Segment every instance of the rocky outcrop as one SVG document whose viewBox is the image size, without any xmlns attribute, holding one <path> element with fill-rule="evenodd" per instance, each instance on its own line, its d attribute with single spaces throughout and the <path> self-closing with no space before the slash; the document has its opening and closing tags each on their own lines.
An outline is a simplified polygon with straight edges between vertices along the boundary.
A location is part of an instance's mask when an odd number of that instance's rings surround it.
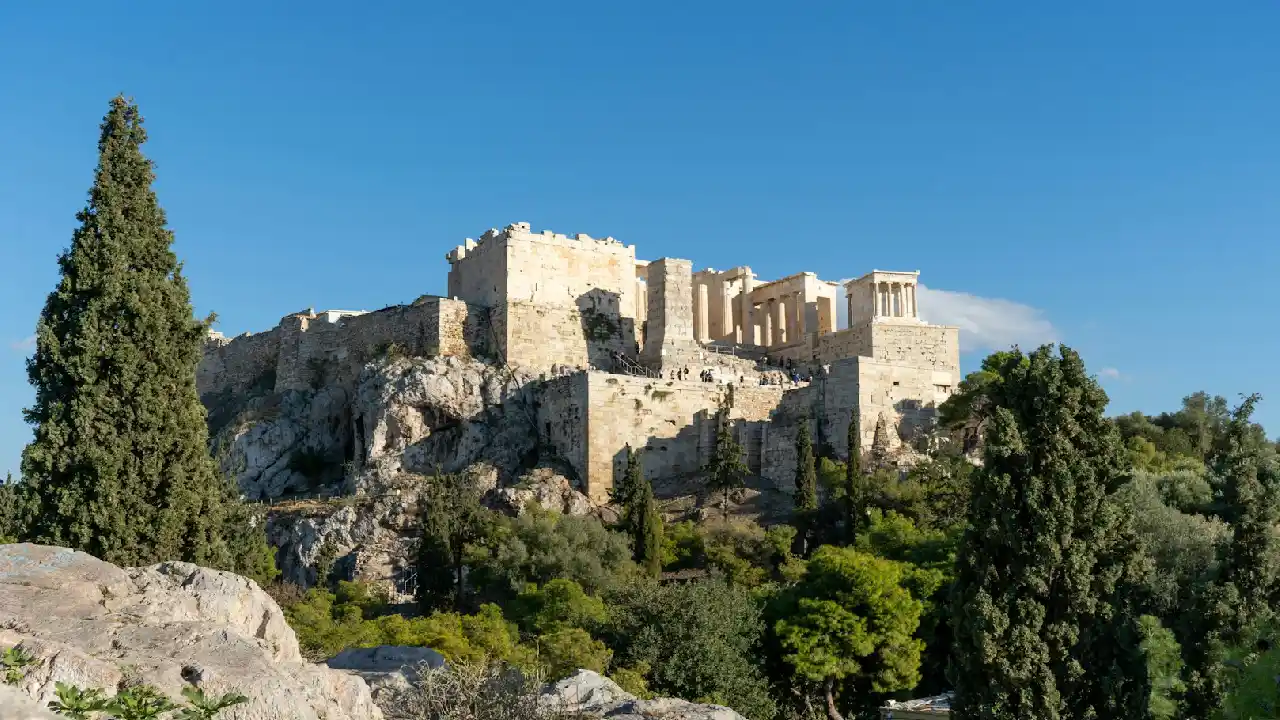
<svg viewBox="0 0 1280 720">
<path fill-rule="evenodd" d="M 20 544 L 0 546 L 0 648 L 20 645 L 40 662 L 29 670 L 18 687 L 42 706 L 54 698 L 58 680 L 84 688 L 101 687 L 108 695 L 129 682 L 146 682 L 177 699 L 184 686 L 195 685 L 216 696 L 233 690 L 249 697 L 249 702 L 223 711 L 223 720 L 363 720 L 382 717 L 364 680 L 357 675 L 302 661 L 295 636 L 275 602 L 253 582 L 239 576 L 176 562 L 125 570 L 80 552 L 54 547 Z"/>
<path fill-rule="evenodd" d="M 326 665 L 331 668 L 356 672 L 369 685 L 374 701 L 388 711 L 397 704 L 397 698 L 410 689 L 422 670 L 442 667 L 445 663 L 443 656 L 430 648 L 399 646 L 378 646 L 370 648 L 357 648 L 345 650 L 327 661 Z"/>
<path fill-rule="evenodd" d="M 350 389 L 337 385 L 312 392 L 296 391 L 274 398 L 250 398 L 239 414 L 220 411 L 219 417 L 238 417 L 218 434 L 226 469 L 237 470 L 241 488 L 248 497 L 273 498 L 301 489 L 327 487 L 332 498 L 275 502 L 268 521 L 269 540 L 280 550 L 277 559 L 284 580 L 303 585 L 314 584 L 316 559 L 322 550 L 335 552 L 337 576 L 377 582 L 403 599 L 408 593 L 403 579 L 416 535 L 419 495 L 436 471 L 468 473 L 488 494 L 489 505 L 515 514 L 532 502 L 563 513 L 584 514 L 596 509 L 553 458 L 539 458 L 535 408 L 541 386 L 534 376 L 471 358 L 437 357 L 384 359 L 365 366 Z"/>
<path fill-rule="evenodd" d="M 16 688 L 0 684 L 0 720 L 58 720 L 59 716 L 47 710 L 32 698 Z"/>
<path fill-rule="evenodd" d="M 728 707 L 696 703 L 670 698 L 642 700 L 626 692 L 610 679 L 588 670 L 579 670 L 577 673 L 547 687 L 539 701 L 547 707 L 570 714 L 625 720 L 746 720 L 741 715 Z"/>
</svg>

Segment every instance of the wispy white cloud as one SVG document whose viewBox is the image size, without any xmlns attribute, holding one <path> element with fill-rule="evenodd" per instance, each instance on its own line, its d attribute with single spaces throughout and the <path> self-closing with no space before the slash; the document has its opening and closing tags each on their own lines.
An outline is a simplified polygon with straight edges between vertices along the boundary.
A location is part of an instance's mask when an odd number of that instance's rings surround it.
<svg viewBox="0 0 1280 720">
<path fill-rule="evenodd" d="M 1028 350 L 1059 340 L 1060 333 L 1040 309 L 1008 299 L 984 297 L 964 292 L 936 289 L 918 285 L 917 297 L 921 318 L 930 323 L 959 327 L 961 352 L 968 352 L 1004 350 L 1016 345 Z M 846 304 L 840 301 L 838 308 L 840 327 L 847 327 Z"/>
<path fill-rule="evenodd" d="M 1111 367 L 1103 367 L 1098 373 L 1100 377 L 1111 379 L 1119 379 L 1122 377 L 1122 373 L 1117 368 Z"/>
<path fill-rule="evenodd" d="M 36 338 L 35 334 L 30 336 L 10 343 L 10 349 L 17 352 L 26 353 L 35 347 L 36 343 Z"/>
</svg>

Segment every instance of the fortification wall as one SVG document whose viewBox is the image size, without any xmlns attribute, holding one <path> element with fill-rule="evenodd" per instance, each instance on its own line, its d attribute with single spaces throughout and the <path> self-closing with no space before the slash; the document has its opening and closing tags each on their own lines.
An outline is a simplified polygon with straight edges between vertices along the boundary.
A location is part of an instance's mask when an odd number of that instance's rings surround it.
<svg viewBox="0 0 1280 720">
<path fill-rule="evenodd" d="M 573 468 L 584 487 L 590 488 L 588 480 L 588 373 L 576 373 L 547 381 L 543 386 L 537 414 L 540 441 L 550 447 Z"/>
<path fill-rule="evenodd" d="M 611 306 L 611 313 L 635 320 L 637 287 L 635 247 L 623 244 L 611 238 L 595 239 L 582 233 L 572 237 L 547 231 L 533 233 L 528 223 L 515 223 L 500 231 L 490 230 L 477 241 L 468 241 L 447 255 L 451 265 L 449 276 L 449 295 L 491 308 L 508 301 L 578 308 Z"/>
<path fill-rule="evenodd" d="M 869 323 L 857 325 L 834 333 L 818 336 L 815 351 L 818 361 L 825 364 L 834 363 L 846 358 L 859 357 L 873 357 L 872 329 Z"/>
<path fill-rule="evenodd" d="M 871 324 L 873 353 L 869 356 L 876 361 L 906 365 L 931 367 L 959 372 L 959 343 L 958 328 L 954 327 L 912 323 L 879 322 Z"/>
<path fill-rule="evenodd" d="M 627 445 L 639 451 L 645 475 L 649 480 L 698 472 L 709 460 L 714 444 L 716 413 L 731 392 L 728 386 L 689 380 L 663 380 L 599 372 L 584 372 L 548 383 L 550 390 L 540 412 L 540 420 L 551 444 L 577 469 L 578 458 L 585 458 L 581 472 L 587 494 L 598 500 L 607 499 L 610 488 L 625 473 Z M 745 448 L 752 428 L 768 420 L 784 393 L 779 386 L 734 387 L 730 416 Z M 755 458 L 747 457 L 749 464 L 759 465 L 759 442 Z"/>
<path fill-rule="evenodd" d="M 234 338 L 211 338 L 206 341 L 202 359 L 197 368 L 197 388 L 202 399 L 219 395 L 243 395 L 256 386 L 264 386 L 267 391 L 273 390 L 275 385 L 275 374 L 281 333 L 277 327 L 269 331 L 255 334 L 246 333 Z"/>
<path fill-rule="evenodd" d="M 286 316 L 271 332 L 244 335 L 230 340 L 210 340 L 196 375 L 201 397 L 243 393 L 256 386 L 265 391 L 305 390 L 326 384 L 353 385 L 363 365 L 395 345 L 407 354 L 434 356 L 439 354 L 488 356 L 492 354 L 487 310 L 463 302 L 439 298 L 428 298 L 411 305 L 396 306 L 371 313 L 347 316 L 334 323 L 307 313 Z"/>
<path fill-rule="evenodd" d="M 505 301 L 507 294 L 506 280 L 508 272 L 506 237 L 492 229 L 484 235 L 479 243 L 469 239 L 446 256 L 450 262 L 447 283 L 449 297 L 486 307 L 493 308 Z"/>
<path fill-rule="evenodd" d="M 589 306 L 582 310 L 572 307 L 510 301 L 492 310 L 494 334 L 498 341 L 498 350 L 510 365 L 537 370 L 548 370 L 556 364 L 585 369 L 591 368 L 610 369 L 614 367 L 614 354 L 619 353 L 631 358 L 636 357 L 635 333 L 631 318 L 619 317 L 616 312 L 606 308 L 602 310 Z"/>
<path fill-rule="evenodd" d="M 938 405 L 951 394 L 945 383 L 951 376 L 950 372 L 924 367 L 909 367 L 855 357 L 838 360 L 831 364 L 826 374 L 817 376 L 809 386 L 787 391 L 764 432 L 761 475 L 771 480 L 779 490 L 790 491 L 793 487 L 797 459 L 795 445 L 801 418 L 808 418 L 816 454 L 826 451 L 840 458 L 848 458 L 848 429 L 855 407 L 858 413 L 860 441 L 864 455 L 871 450 L 878 417 L 885 416 L 890 450 L 909 442 L 934 426 Z"/>
</svg>

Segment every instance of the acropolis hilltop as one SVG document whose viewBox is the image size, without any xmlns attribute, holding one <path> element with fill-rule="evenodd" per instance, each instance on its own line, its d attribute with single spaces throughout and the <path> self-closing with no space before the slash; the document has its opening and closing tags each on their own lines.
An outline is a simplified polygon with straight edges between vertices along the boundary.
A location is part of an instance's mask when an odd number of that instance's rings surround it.
<svg viewBox="0 0 1280 720">
<path fill-rule="evenodd" d="M 551 448 L 577 472 L 584 493 L 602 500 L 623 467 L 626 446 L 642 449 L 646 474 L 653 477 L 697 473 L 709 458 L 717 412 L 724 408 L 744 451 L 750 471 L 783 486 L 792 482 L 796 423 L 811 421 L 817 442 L 839 457 L 847 455 L 847 428 L 856 409 L 864 448 L 870 447 L 877 423 L 883 421 L 893 447 L 907 446 L 931 427 L 937 406 L 952 393 L 960 379 L 958 328 L 923 323 L 917 302 L 918 272 L 870 270 L 841 285 L 808 272 L 762 282 L 748 266 L 694 271 L 690 259 L 637 260 L 636 247 L 614 239 L 531 231 L 529 223 L 516 223 L 463 242 L 448 252 L 448 294 L 372 312 L 310 310 L 285 316 L 275 329 L 228 339 L 213 332 L 198 374 L 201 394 L 208 399 L 261 387 L 279 393 L 314 390 L 319 384 L 352 382 L 360 367 L 393 347 L 409 355 L 475 358 L 539 374 L 543 385 L 537 420 L 540 445 Z M 837 327 L 837 301 L 846 303 L 848 327 Z"/>
</svg>

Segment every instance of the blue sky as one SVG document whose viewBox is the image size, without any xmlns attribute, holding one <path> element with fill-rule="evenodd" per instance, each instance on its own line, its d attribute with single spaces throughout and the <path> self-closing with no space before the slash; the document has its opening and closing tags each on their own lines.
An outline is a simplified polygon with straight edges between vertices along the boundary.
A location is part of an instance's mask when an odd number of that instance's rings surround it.
<svg viewBox="0 0 1280 720">
<path fill-rule="evenodd" d="M 0 471 L 13 467 L 29 434 L 19 412 L 31 400 L 22 357 L 92 178 L 98 122 L 116 92 L 134 95 L 148 121 L 159 196 L 177 236 L 199 314 L 218 311 L 224 333 L 266 329 L 287 313 L 306 308 L 374 309 L 445 289 L 445 252 L 463 238 L 513 222 L 634 242 L 643 258 L 688 257 L 698 266 L 751 265 L 763 279 L 811 269 L 832 280 L 876 269 L 921 269 L 925 315 L 965 327 L 966 370 L 993 347 L 1061 340 L 1080 350 L 1111 396 L 1113 411 L 1162 411 L 1192 391 L 1264 393 L 1259 420 L 1280 429 L 1280 379 L 1271 367 L 1280 350 L 1272 320 L 1280 262 L 1280 4 L 1245 0 L 1216 13 L 1208 3 L 1133 0 L 1124 3 L 754 2 L 352 3 L 132 2 L 116 7 L 70 1 L 7 4 L 0 8 L 0 343 Z"/>
</svg>

